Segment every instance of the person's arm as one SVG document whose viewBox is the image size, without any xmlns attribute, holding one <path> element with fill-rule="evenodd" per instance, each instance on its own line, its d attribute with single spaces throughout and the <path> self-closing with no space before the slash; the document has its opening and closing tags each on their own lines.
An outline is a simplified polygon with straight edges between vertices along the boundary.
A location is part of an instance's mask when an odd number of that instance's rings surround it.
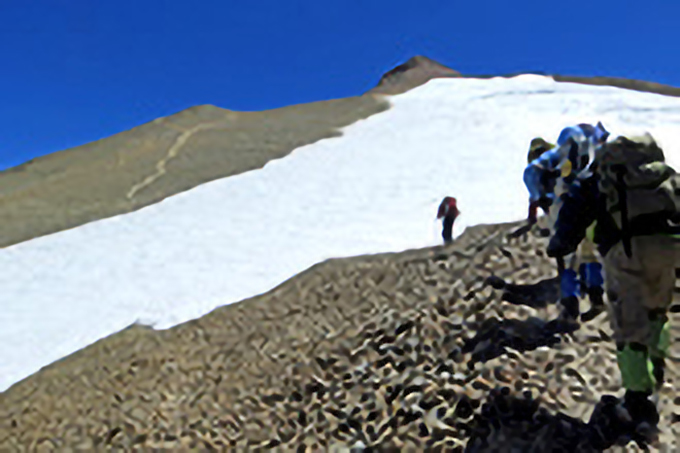
<svg viewBox="0 0 680 453">
<path fill-rule="evenodd" d="M 537 165 L 530 164 L 525 169 L 523 177 L 524 182 L 529 194 L 529 206 L 527 219 L 530 224 L 536 223 L 537 219 L 537 210 L 540 204 L 539 202 L 544 196 L 544 185 L 543 183 L 545 170 Z"/>
<path fill-rule="evenodd" d="M 537 223 L 537 216 L 538 206 L 537 202 L 531 202 L 531 200 L 529 204 L 528 215 L 527 220 L 529 224 L 533 224 Z"/>
</svg>

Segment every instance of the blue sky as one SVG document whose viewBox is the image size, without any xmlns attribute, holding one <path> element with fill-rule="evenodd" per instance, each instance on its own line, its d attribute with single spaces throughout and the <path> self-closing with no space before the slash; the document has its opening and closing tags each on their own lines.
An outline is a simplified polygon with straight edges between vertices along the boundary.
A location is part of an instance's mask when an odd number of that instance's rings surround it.
<svg viewBox="0 0 680 453">
<path fill-rule="evenodd" d="M 680 2 L 649 0 L 642 4 L 625 1 L 593 1 L 581 12 L 577 2 L 482 0 L 473 1 L 329 0 L 184 0 L 1 0 L 0 5 L 0 169 L 19 164 L 31 158 L 97 140 L 194 105 L 211 104 L 235 110 L 257 110 L 360 94 L 374 86 L 381 74 L 416 54 L 428 56 L 466 74 L 499 74 L 526 71 L 581 75 L 608 75 L 648 80 L 680 86 L 680 66 L 675 43 L 680 42 Z"/>
</svg>

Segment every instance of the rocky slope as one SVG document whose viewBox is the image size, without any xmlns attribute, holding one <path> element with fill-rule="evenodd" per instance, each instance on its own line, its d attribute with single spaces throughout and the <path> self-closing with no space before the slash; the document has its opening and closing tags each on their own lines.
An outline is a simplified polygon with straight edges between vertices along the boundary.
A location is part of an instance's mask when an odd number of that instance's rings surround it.
<svg viewBox="0 0 680 453">
<path fill-rule="evenodd" d="M 218 309 L 204 317 L 166 331 L 154 331 L 135 325 L 52 365 L 0 394 L 0 450 L 48 451 L 70 447 L 92 450 L 121 449 L 225 450 L 344 451 L 357 447 L 369 451 L 511 451 L 479 447 L 479 436 L 503 446 L 514 445 L 521 451 L 570 451 L 584 439 L 583 426 L 602 394 L 618 395 L 620 383 L 605 313 L 572 334 L 545 336 L 539 348 L 522 352 L 522 347 L 544 334 L 543 322 L 556 316 L 554 266 L 542 253 L 546 240 L 535 233 L 515 240 L 506 237 L 516 224 L 471 227 L 451 246 L 392 254 L 329 261 L 314 267 L 263 296 Z M 680 426 L 674 426 L 679 380 L 676 361 L 680 354 L 676 326 L 667 383 L 661 396 L 663 451 L 676 451 Z M 486 280 L 493 275 L 529 288 L 529 306 L 510 304 Z M 494 388 L 507 387 L 507 396 L 488 404 Z M 499 336 L 493 325 L 509 319 L 517 320 Z M 474 351 L 466 350 L 471 338 L 482 340 Z M 496 351 L 505 339 L 511 341 L 505 351 Z M 600 451 L 583 443 L 581 451 Z M 498 407 L 505 408 L 506 416 L 499 416 Z M 529 394 L 536 402 L 522 402 Z M 560 442 L 566 450 L 555 449 Z"/>
</svg>

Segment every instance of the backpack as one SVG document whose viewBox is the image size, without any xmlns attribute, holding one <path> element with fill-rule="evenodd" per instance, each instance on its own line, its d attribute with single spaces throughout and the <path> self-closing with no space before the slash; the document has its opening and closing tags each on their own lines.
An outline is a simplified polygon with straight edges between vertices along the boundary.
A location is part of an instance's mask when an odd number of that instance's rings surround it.
<svg viewBox="0 0 680 453">
<path fill-rule="evenodd" d="M 438 211 L 437 218 L 451 217 L 455 220 L 458 216 L 460 212 L 457 207 L 457 201 L 455 197 L 446 196 L 442 201 L 439 206 Z"/>
<path fill-rule="evenodd" d="M 598 177 L 598 189 L 608 213 L 619 230 L 626 255 L 632 256 L 630 238 L 635 235 L 668 234 L 673 233 L 673 228 L 668 225 L 668 221 L 677 222 L 680 211 L 680 175 L 666 163 L 664 153 L 649 133 L 641 137 L 627 138 L 622 136 L 613 141 L 604 144 L 596 150 L 594 164 Z"/>
</svg>

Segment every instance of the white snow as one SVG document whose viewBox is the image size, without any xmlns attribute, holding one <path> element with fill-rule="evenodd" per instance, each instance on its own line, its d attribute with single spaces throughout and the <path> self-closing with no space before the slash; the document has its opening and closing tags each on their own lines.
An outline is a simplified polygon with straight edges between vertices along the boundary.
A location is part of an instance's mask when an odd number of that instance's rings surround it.
<svg viewBox="0 0 680 453">
<path fill-rule="evenodd" d="M 457 196 L 462 214 L 455 226 L 455 235 L 474 224 L 510 221 L 525 218 L 528 196 L 522 180 L 529 141 L 537 134 L 554 141 L 563 126 L 601 120 L 614 135 L 631 130 L 649 130 L 665 149 L 668 159 L 676 166 L 680 157 L 680 99 L 610 88 L 560 83 L 539 75 L 485 80 L 441 79 L 391 99 L 394 108 L 345 128 L 343 136 L 308 145 L 257 170 L 209 183 L 136 212 L 96 222 L 0 250 L 0 392 L 48 364 L 138 320 L 162 329 L 200 316 L 221 305 L 232 303 L 267 291 L 305 269 L 328 258 L 402 250 L 440 244 L 440 226 L 434 220 L 439 202 L 445 195 Z"/>
</svg>

